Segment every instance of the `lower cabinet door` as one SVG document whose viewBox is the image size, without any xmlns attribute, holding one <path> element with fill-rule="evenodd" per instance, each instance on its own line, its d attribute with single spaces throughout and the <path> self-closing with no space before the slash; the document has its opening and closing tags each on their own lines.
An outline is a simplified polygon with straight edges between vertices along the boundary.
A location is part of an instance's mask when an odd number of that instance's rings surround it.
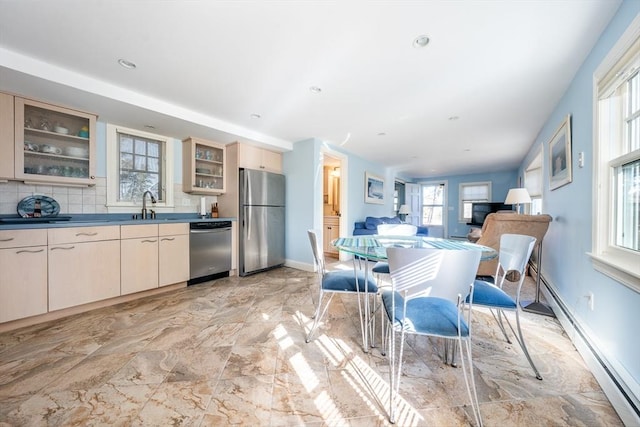
<svg viewBox="0 0 640 427">
<path fill-rule="evenodd" d="M 45 313 L 47 312 L 47 246 L 28 247 L 5 249 L 0 250 L 0 322 L 5 322 Z"/>
<path fill-rule="evenodd" d="M 147 237 L 149 238 L 131 239 L 126 239 L 121 241 L 121 252 L 122 256 L 121 261 L 121 293 L 124 295 L 156 288 L 158 287 L 158 237 Z"/>
<path fill-rule="evenodd" d="M 189 280 L 189 235 L 174 235 L 172 236 L 161 236 L 159 244 L 159 286 L 164 286 L 184 282 Z"/>
<path fill-rule="evenodd" d="M 120 240 L 111 240 L 94 242 L 61 244 L 49 246 L 48 272 L 49 276 L 49 311 L 61 309 L 115 297 L 120 295 Z"/>
</svg>

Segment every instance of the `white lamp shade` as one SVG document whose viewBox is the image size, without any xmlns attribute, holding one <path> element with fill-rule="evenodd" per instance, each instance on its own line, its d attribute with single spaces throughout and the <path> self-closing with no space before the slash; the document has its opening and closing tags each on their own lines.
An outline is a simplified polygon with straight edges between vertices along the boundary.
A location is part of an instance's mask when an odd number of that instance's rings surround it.
<svg viewBox="0 0 640 427">
<path fill-rule="evenodd" d="M 508 191 L 507 196 L 505 200 L 505 204 L 509 204 L 513 205 L 514 204 L 531 203 L 531 199 L 529 194 L 526 188 L 513 188 Z"/>
<path fill-rule="evenodd" d="M 398 213 L 401 214 L 411 214 L 411 210 L 409 206 L 406 204 L 402 204 L 404 205 L 401 205 L 399 210 Z"/>
</svg>

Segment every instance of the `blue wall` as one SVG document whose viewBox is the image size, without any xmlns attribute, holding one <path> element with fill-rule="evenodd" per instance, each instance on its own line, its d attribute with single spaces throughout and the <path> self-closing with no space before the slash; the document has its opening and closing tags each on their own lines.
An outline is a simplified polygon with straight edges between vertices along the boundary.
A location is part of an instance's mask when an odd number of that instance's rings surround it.
<svg viewBox="0 0 640 427">
<path fill-rule="evenodd" d="M 580 327 L 584 330 L 595 347 L 624 380 L 637 390 L 640 382 L 640 340 L 633 338 L 636 334 L 640 294 L 594 270 L 591 260 L 587 254 L 592 248 L 592 240 L 593 144 L 593 73 L 632 21 L 640 11 L 640 1 L 628 0 L 623 2 L 618 11 L 588 57 L 537 137 L 521 168 L 533 158 L 542 145 L 545 168 L 548 157 L 548 141 L 567 114 L 572 114 L 572 138 L 573 182 L 553 191 L 549 190 L 548 179 L 544 179 L 544 210 L 554 218 L 543 244 L 542 274 Z M 589 310 L 585 294 L 594 292 L 594 311 Z M 585 153 L 585 168 L 578 168 L 577 161 L 579 151 Z M 545 169 L 544 176 L 549 172 Z"/>
<path fill-rule="evenodd" d="M 504 202 L 509 189 L 517 186 L 517 170 L 506 172 L 502 172 L 448 176 L 444 176 L 432 178 L 420 178 L 412 180 L 415 182 L 425 181 L 426 182 L 441 182 L 446 181 L 447 201 L 447 223 L 448 230 L 445 230 L 445 236 L 466 236 L 470 227 L 464 222 L 459 222 L 459 184 L 463 183 L 492 181 L 492 186 L 491 195 L 492 201 L 499 202 Z"/>
<path fill-rule="evenodd" d="M 322 203 L 323 185 L 323 170 L 322 149 L 329 148 L 346 156 L 347 169 L 343 171 L 342 177 L 346 185 L 346 208 L 341 209 L 345 217 L 344 221 L 348 229 L 341 229 L 341 236 L 347 236 L 352 234 L 353 223 L 368 216 L 393 216 L 393 188 L 394 176 L 388 168 L 364 160 L 338 147 L 330 146 L 317 138 L 294 143 L 292 151 L 283 153 L 283 171 L 287 178 L 287 187 L 286 258 L 291 265 L 304 264 L 310 266 L 314 263 L 306 231 L 311 228 L 321 230 L 323 225 L 323 207 Z M 385 201 L 383 205 L 364 203 L 365 171 L 385 178 Z"/>
<path fill-rule="evenodd" d="M 322 223 L 314 220 L 314 212 L 317 208 L 316 203 L 317 196 L 316 189 L 320 184 L 320 194 L 322 194 L 322 166 L 319 162 L 318 140 L 311 139 L 294 144 L 294 150 L 283 153 L 283 172 L 286 177 L 286 218 L 285 259 L 293 261 L 313 265 L 313 258 L 307 234 L 307 229 L 321 229 Z"/>
</svg>

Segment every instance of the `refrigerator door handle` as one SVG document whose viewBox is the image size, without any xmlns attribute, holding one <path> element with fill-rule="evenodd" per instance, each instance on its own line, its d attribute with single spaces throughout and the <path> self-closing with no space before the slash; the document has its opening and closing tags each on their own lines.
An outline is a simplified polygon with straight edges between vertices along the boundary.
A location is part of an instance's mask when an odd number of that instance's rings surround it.
<svg viewBox="0 0 640 427">
<path fill-rule="evenodd" d="M 244 220 L 243 225 L 246 229 L 246 238 L 247 240 L 251 240 L 251 223 L 252 225 L 251 216 L 251 210 L 249 206 L 245 206 L 243 207 L 244 211 Z"/>
</svg>

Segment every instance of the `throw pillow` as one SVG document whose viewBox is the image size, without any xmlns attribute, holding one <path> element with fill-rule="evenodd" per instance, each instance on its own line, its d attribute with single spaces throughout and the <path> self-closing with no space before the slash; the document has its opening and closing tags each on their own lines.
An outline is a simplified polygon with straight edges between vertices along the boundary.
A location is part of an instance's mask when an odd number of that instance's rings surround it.
<svg viewBox="0 0 640 427">
<path fill-rule="evenodd" d="M 366 217 L 365 222 L 365 228 L 368 229 L 373 230 L 377 230 L 377 226 L 381 224 L 384 224 L 383 218 L 373 217 Z"/>
</svg>

